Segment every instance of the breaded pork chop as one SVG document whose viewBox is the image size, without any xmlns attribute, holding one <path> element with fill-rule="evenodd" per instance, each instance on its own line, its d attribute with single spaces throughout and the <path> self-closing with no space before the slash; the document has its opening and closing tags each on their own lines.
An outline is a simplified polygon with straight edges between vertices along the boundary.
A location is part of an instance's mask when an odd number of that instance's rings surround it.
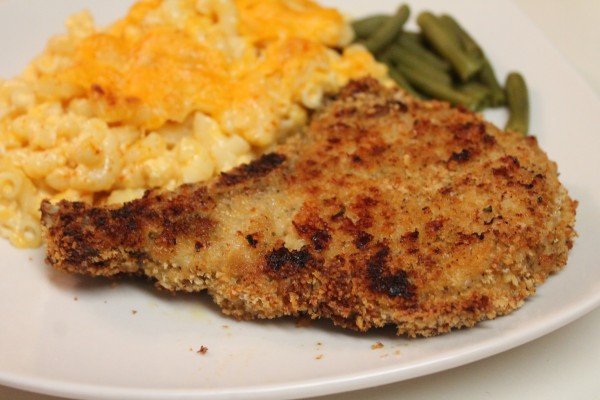
<svg viewBox="0 0 600 400">
<path fill-rule="evenodd" d="M 506 314 L 519 307 L 550 274 L 563 268 L 572 245 L 576 204 L 558 180 L 556 167 L 538 146 L 535 138 L 500 131 L 476 114 L 438 102 L 419 102 L 395 91 L 382 88 L 375 80 L 366 79 L 349 83 L 339 96 L 314 117 L 306 131 L 254 162 L 239 167 L 209 182 L 185 185 L 172 192 L 149 191 L 143 198 L 118 207 L 94 207 L 78 202 L 43 203 L 42 211 L 48 263 L 61 270 L 95 276 L 144 275 L 153 278 L 158 286 L 171 291 L 207 291 L 226 314 L 240 319 L 271 318 L 289 315 L 331 319 L 338 325 L 361 331 L 393 323 L 399 335 L 430 336 Z"/>
</svg>

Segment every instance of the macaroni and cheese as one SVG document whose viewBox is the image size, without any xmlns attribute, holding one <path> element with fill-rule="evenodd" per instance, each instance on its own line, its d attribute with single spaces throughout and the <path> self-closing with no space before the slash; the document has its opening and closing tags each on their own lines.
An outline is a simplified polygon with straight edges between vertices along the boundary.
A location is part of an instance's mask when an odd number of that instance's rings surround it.
<svg viewBox="0 0 600 400">
<path fill-rule="evenodd" d="M 66 20 L 66 33 L 51 38 L 44 52 L 34 59 L 20 76 L 0 82 L 0 234 L 19 247 L 37 247 L 40 243 L 39 205 L 42 198 L 78 200 L 96 204 L 124 202 L 139 197 L 149 188 L 171 189 L 180 184 L 207 179 L 222 171 L 248 161 L 306 122 L 308 111 L 319 106 L 324 96 L 335 92 L 350 79 L 369 74 L 386 81 L 386 70 L 361 46 L 347 46 L 351 39 L 351 28 L 338 11 L 324 8 L 308 0 L 142 0 L 135 4 L 125 17 L 104 29 L 97 28 L 91 15 L 84 11 Z"/>
</svg>

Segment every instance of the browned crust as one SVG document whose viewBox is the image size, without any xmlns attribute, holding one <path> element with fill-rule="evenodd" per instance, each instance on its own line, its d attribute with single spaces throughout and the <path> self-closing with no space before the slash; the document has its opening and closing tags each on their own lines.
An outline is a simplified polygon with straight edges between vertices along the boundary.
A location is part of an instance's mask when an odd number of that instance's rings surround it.
<svg viewBox="0 0 600 400">
<path fill-rule="evenodd" d="M 243 319 L 289 315 L 331 319 L 338 325 L 361 331 L 390 324 L 396 325 L 398 334 L 430 336 L 509 313 L 520 306 L 550 274 L 563 268 L 573 241 L 576 204 L 559 181 L 556 167 L 538 147 L 536 138 L 501 132 L 476 114 L 438 102 L 417 102 L 398 92 L 384 90 L 375 80 L 366 79 L 349 83 L 337 98 L 314 117 L 306 133 L 295 137 L 272 153 L 203 184 L 186 185 L 170 193 L 149 192 L 145 197 L 119 208 L 95 208 L 79 203 L 42 204 L 48 263 L 59 269 L 97 276 L 111 276 L 124 273 L 150 276 L 166 290 L 207 291 L 226 314 Z"/>
</svg>

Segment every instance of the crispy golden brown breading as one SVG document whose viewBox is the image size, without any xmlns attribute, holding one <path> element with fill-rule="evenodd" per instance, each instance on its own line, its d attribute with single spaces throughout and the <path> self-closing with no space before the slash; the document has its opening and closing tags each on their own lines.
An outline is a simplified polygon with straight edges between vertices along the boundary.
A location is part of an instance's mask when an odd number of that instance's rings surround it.
<svg viewBox="0 0 600 400">
<path fill-rule="evenodd" d="M 476 114 L 438 102 L 418 102 L 399 92 L 382 88 L 375 80 L 366 79 L 349 83 L 337 98 L 312 118 L 309 128 L 272 152 L 205 183 L 185 185 L 172 192 L 149 191 L 143 198 L 118 207 L 98 208 L 75 202 L 43 203 L 42 211 L 48 263 L 61 270 L 95 276 L 144 275 L 153 278 L 158 286 L 173 291 L 207 291 L 226 314 L 240 319 L 271 318 L 288 315 L 331 319 L 337 325 L 361 331 L 392 324 L 400 335 L 430 336 L 506 314 L 519 307 L 550 274 L 563 268 L 573 241 L 576 204 L 558 180 L 556 165 L 540 150 L 535 138 L 502 132 Z"/>
</svg>

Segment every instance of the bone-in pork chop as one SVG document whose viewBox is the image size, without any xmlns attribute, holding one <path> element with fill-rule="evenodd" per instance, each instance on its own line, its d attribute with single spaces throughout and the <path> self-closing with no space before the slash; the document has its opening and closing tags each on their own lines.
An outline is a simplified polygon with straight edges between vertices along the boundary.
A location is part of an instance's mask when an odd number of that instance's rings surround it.
<svg viewBox="0 0 600 400">
<path fill-rule="evenodd" d="M 474 113 L 442 103 L 416 101 L 397 91 L 386 89 L 370 78 L 349 83 L 338 96 L 313 117 L 307 129 L 267 155 L 207 182 L 185 185 L 172 192 L 150 191 L 141 199 L 116 207 L 94 207 L 78 202 L 42 203 L 42 213 L 48 263 L 60 270 L 95 276 L 146 275 L 167 291 L 207 292 L 226 314 L 240 319 L 271 318 L 289 315 L 331 319 L 338 325 L 361 331 L 392 324 L 400 335 L 430 336 L 506 314 L 518 308 L 550 274 L 563 268 L 572 245 L 576 204 L 558 180 L 556 166 L 538 146 L 535 138 L 501 131 Z"/>
</svg>

